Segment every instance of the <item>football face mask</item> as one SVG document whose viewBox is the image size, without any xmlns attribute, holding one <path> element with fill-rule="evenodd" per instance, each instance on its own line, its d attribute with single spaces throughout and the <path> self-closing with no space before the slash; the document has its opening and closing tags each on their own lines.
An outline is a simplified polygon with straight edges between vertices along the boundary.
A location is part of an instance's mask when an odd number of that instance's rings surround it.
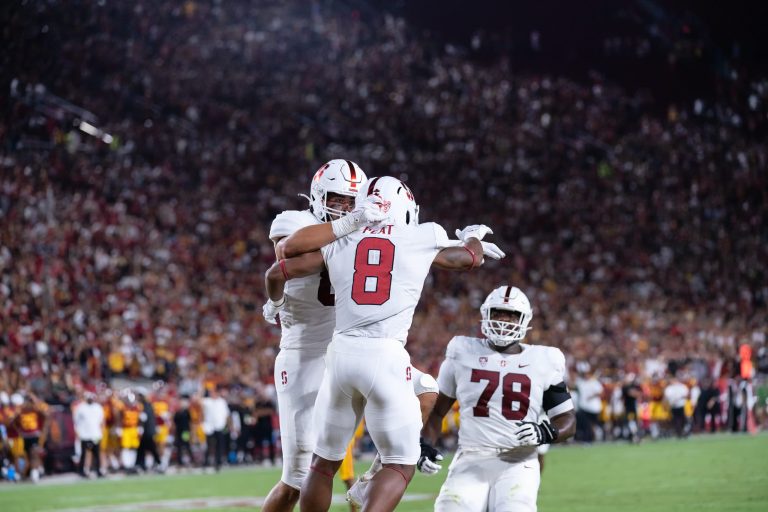
<svg viewBox="0 0 768 512">
<path fill-rule="evenodd" d="M 354 198 L 361 189 L 366 180 L 366 175 L 358 165 L 350 160 L 334 159 L 321 166 L 316 172 L 312 180 L 310 191 L 310 196 L 304 196 L 310 201 L 310 210 L 320 222 L 324 222 L 340 218 L 348 213 L 347 203 L 338 196 L 344 196 Z"/>
<path fill-rule="evenodd" d="M 532 318 L 532 310 L 529 300 L 518 287 L 503 286 L 496 289 L 488 296 L 481 307 L 481 331 L 496 347 L 507 347 L 523 340 L 529 328 L 529 324 Z"/>
</svg>

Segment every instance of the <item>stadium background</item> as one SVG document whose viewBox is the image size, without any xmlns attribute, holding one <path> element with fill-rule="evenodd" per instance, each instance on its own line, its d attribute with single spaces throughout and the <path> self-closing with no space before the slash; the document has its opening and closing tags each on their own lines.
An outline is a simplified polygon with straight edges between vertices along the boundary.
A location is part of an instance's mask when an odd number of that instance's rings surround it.
<svg viewBox="0 0 768 512">
<path fill-rule="evenodd" d="M 672 367 L 704 389 L 711 379 L 723 397 L 723 429 L 728 421 L 729 389 L 742 380 L 739 346 L 748 344 L 758 393 L 768 369 L 766 326 L 768 219 L 766 171 L 766 43 L 758 26 L 766 8 L 738 2 L 726 11 L 696 2 L 585 2 L 569 7 L 559 3 L 437 2 L 287 1 L 114 2 L 104 1 L 7 2 L 1 8 L 3 41 L 0 106 L 0 390 L 33 393 L 56 411 L 60 437 L 49 441 L 49 470 L 65 469 L 68 434 L 67 410 L 83 389 L 104 390 L 163 381 L 172 398 L 222 383 L 241 404 L 271 394 L 271 368 L 280 334 L 261 319 L 262 272 L 275 258 L 266 231 L 276 212 L 300 207 L 312 173 L 323 161 L 341 156 L 357 161 L 370 175 L 391 174 L 407 181 L 421 206 L 421 219 L 438 221 L 450 231 L 472 219 L 491 225 L 509 257 L 468 278 L 436 271 L 429 279 L 407 344 L 415 364 L 435 374 L 450 336 L 477 331 L 479 301 L 497 283 L 512 282 L 527 292 L 535 308 L 531 342 L 558 346 L 566 353 L 573 383 L 586 368 L 597 371 L 606 388 L 605 401 L 629 373 L 641 377 L 649 403 Z M 755 400 L 756 422 L 764 421 L 765 397 Z"/>
</svg>

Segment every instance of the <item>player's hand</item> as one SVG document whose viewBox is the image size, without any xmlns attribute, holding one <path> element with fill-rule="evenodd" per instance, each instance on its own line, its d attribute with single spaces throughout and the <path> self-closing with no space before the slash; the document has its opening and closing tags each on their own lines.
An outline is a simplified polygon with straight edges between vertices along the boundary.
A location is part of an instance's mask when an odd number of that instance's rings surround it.
<svg viewBox="0 0 768 512">
<path fill-rule="evenodd" d="M 428 475 L 434 475 L 442 469 L 442 465 L 438 463 L 443 460 L 442 454 L 436 449 L 423 439 L 420 440 L 421 448 L 421 455 L 417 463 L 417 469 L 421 472 Z"/>
<path fill-rule="evenodd" d="M 459 230 L 454 231 L 456 235 L 462 242 L 467 243 L 470 238 L 476 238 L 481 241 L 487 234 L 491 234 L 493 233 L 492 229 L 485 225 L 471 225 Z"/>
<path fill-rule="evenodd" d="M 513 429 L 513 443 L 516 442 L 516 446 L 535 446 L 550 443 L 557 439 L 558 433 L 557 428 L 551 425 L 550 421 L 544 420 L 539 424 L 532 422 L 519 421 Z"/>
<path fill-rule="evenodd" d="M 363 200 L 349 215 L 354 217 L 355 221 L 361 225 L 366 225 L 375 224 L 386 219 L 388 215 L 384 210 L 382 201 L 378 196 L 370 195 Z"/>
<path fill-rule="evenodd" d="M 334 234 L 337 239 L 348 235 L 363 227 L 376 224 L 384 220 L 388 217 L 388 213 L 385 211 L 383 201 L 377 196 L 371 195 L 360 201 L 353 211 L 342 217 L 331 222 L 331 227 Z"/>
<path fill-rule="evenodd" d="M 483 255 L 491 258 L 495 260 L 500 260 L 506 256 L 504 252 L 495 244 L 489 242 L 481 241 L 483 249 Z"/>
<path fill-rule="evenodd" d="M 277 316 L 284 308 L 286 300 L 284 295 L 284 297 L 276 302 L 275 302 L 270 299 L 269 298 L 263 307 L 263 315 L 267 323 L 275 325 L 277 324 Z"/>
</svg>

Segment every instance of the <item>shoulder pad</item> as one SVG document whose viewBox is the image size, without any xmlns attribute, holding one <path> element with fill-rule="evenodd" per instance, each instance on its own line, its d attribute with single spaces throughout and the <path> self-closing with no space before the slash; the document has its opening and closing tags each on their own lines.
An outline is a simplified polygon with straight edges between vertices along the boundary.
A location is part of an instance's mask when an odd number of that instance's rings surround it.
<svg viewBox="0 0 768 512">
<path fill-rule="evenodd" d="M 270 239 L 281 238 L 287 236 L 304 227 L 318 223 L 315 217 L 307 210 L 299 211 L 293 210 L 289 210 L 278 214 L 272 223 L 269 235 Z"/>
<path fill-rule="evenodd" d="M 484 345 L 482 344 L 482 340 L 477 338 L 465 336 L 455 336 L 449 343 L 446 350 L 446 357 L 453 358 L 457 358 L 464 353 L 475 353 L 483 350 Z"/>
</svg>

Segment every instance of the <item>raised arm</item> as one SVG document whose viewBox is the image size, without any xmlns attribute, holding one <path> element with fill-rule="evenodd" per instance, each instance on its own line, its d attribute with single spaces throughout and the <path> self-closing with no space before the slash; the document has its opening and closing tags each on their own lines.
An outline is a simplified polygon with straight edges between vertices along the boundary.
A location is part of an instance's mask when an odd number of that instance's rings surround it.
<svg viewBox="0 0 768 512">
<path fill-rule="evenodd" d="M 387 214 L 380 209 L 379 199 L 375 196 L 370 196 L 364 200 L 350 213 L 338 219 L 318 225 L 304 227 L 278 242 L 276 249 L 280 251 L 285 258 L 291 258 L 318 250 L 324 246 L 367 225 L 376 223 L 385 219 Z"/>
<path fill-rule="evenodd" d="M 484 252 L 494 259 L 504 258 L 504 254 L 499 248 L 493 244 L 482 242 L 483 236 L 494 233 L 487 225 L 470 225 L 461 230 L 456 230 L 456 236 L 460 239 L 456 241 L 448 241 L 455 246 L 446 247 L 438 253 L 433 262 L 436 267 L 448 270 L 470 270 L 483 264 Z"/>
<path fill-rule="evenodd" d="M 469 270 L 477 267 L 481 265 L 483 261 L 483 248 L 480 240 L 476 238 L 471 238 L 468 243 L 457 247 L 449 247 L 441 250 L 434 259 L 433 264 L 435 267 L 447 270 Z"/>
<path fill-rule="evenodd" d="M 331 222 L 304 227 L 279 241 L 276 246 L 276 251 L 284 258 L 293 258 L 316 251 L 334 241 L 338 238 L 334 233 Z"/>
</svg>

